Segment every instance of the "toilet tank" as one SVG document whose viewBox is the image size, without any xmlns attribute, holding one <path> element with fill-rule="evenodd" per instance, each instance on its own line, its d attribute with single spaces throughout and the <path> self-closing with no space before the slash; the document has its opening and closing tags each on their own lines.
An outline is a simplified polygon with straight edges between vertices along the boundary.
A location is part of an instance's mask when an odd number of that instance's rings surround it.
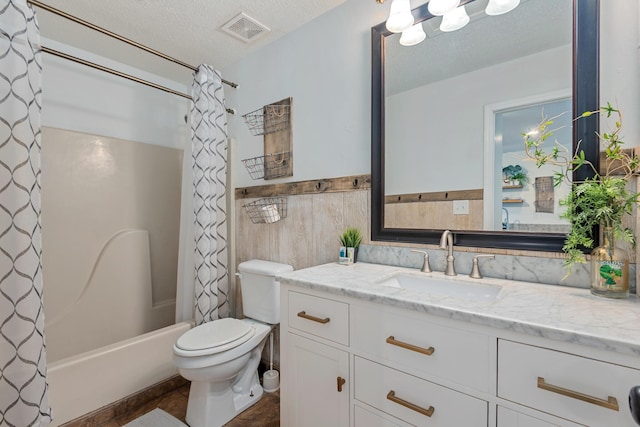
<svg viewBox="0 0 640 427">
<path fill-rule="evenodd" d="M 247 317 L 270 324 L 276 324 L 280 323 L 280 283 L 275 280 L 276 275 L 284 272 L 293 271 L 293 267 L 289 265 L 261 260 L 250 260 L 239 264 L 238 268 L 241 285 L 241 289 L 243 308 L 243 314 Z"/>
</svg>

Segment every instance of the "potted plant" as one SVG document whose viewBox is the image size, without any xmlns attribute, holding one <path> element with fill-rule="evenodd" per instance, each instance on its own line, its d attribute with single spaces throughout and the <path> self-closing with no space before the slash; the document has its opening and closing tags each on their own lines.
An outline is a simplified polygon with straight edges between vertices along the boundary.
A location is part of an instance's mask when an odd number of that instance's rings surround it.
<svg viewBox="0 0 640 427">
<path fill-rule="evenodd" d="M 340 236 L 340 242 L 342 246 L 346 248 L 347 252 L 347 256 L 352 264 L 357 261 L 357 252 L 359 247 L 362 240 L 362 236 L 358 228 L 352 227 L 348 227 Z"/>
<path fill-rule="evenodd" d="M 632 212 L 633 205 L 637 203 L 640 194 L 627 189 L 628 180 L 636 175 L 640 160 L 633 150 L 624 150 L 621 137 L 622 121 L 622 113 L 609 103 L 598 110 L 583 113 L 580 117 L 587 117 L 593 114 L 606 114 L 607 119 L 614 115 L 615 123 L 610 132 L 597 134 L 605 157 L 605 164 L 598 169 L 590 162 L 585 159 L 584 151 L 578 146 L 575 153 L 571 154 L 561 145 L 557 143 L 548 151 L 543 145 L 553 134 L 553 119 L 544 119 L 537 127 L 537 134 L 528 133 L 523 135 L 526 155 L 540 167 L 545 164 L 559 166 L 559 171 L 554 174 L 554 185 L 557 186 L 564 182 L 571 184 L 571 189 L 567 197 L 559 203 L 567 209 L 560 217 L 570 220 L 571 227 L 562 250 L 567 254 L 565 265 L 570 273 L 572 264 L 587 262 L 583 249 L 593 249 L 591 256 L 591 292 L 597 295 L 616 298 L 625 298 L 628 294 L 628 258 L 625 251 L 616 246 L 616 238 L 635 246 L 633 231 L 623 225 L 623 218 Z M 592 169 L 594 176 L 579 182 L 572 182 L 571 177 L 574 171 L 587 166 Z M 593 231 L 602 228 L 602 245 L 594 250 L 595 240 Z"/>
<path fill-rule="evenodd" d="M 502 169 L 503 175 L 503 179 L 505 183 L 512 185 L 525 185 L 528 181 L 528 177 L 525 169 L 520 165 L 508 165 Z"/>
</svg>

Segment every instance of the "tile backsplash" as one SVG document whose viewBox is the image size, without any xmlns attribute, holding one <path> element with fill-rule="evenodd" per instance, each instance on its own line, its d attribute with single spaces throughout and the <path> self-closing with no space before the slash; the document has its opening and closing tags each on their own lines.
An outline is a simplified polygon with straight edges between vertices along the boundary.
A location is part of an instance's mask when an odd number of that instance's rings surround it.
<svg viewBox="0 0 640 427">
<path fill-rule="evenodd" d="M 567 271 L 563 265 L 563 259 L 557 258 L 545 258 L 522 255 L 495 254 L 495 259 L 484 258 L 479 260 L 482 276 L 552 285 L 585 288 L 589 288 L 589 264 L 574 264 L 571 274 L 567 275 Z M 359 261 L 380 264 L 399 266 L 419 269 L 422 265 L 423 255 L 419 253 L 413 253 L 410 247 L 367 245 L 362 245 L 359 250 Z M 459 275 L 468 275 L 471 270 L 472 259 L 479 252 L 462 252 L 454 251 L 456 270 Z M 430 265 L 434 271 L 444 271 L 446 263 L 446 251 L 438 249 L 429 249 L 421 248 L 429 253 Z M 631 293 L 635 292 L 636 264 L 630 264 L 630 281 Z"/>
</svg>

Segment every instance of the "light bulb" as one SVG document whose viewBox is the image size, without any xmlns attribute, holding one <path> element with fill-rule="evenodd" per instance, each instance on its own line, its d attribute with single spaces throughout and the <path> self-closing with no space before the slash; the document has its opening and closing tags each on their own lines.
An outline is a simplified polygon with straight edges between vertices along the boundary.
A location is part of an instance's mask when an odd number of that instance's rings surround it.
<svg viewBox="0 0 640 427">
<path fill-rule="evenodd" d="M 521 0 L 490 0 L 485 10 L 485 13 L 492 16 L 499 15 L 506 13 L 516 8 L 519 4 Z"/>
<path fill-rule="evenodd" d="M 466 12 L 465 6 L 463 5 L 444 15 L 440 26 L 440 30 L 444 32 L 449 32 L 454 31 L 460 29 L 469 23 L 470 19 Z"/>
<path fill-rule="evenodd" d="M 428 10 L 431 15 L 438 16 L 442 16 L 451 11 L 455 9 L 459 4 L 459 0 L 430 0 L 428 3 Z"/>
<path fill-rule="evenodd" d="M 399 43 L 404 46 L 412 46 L 417 44 L 423 41 L 427 37 L 423 29 L 422 23 L 421 22 L 414 25 L 402 33 Z"/>
<path fill-rule="evenodd" d="M 410 7 L 410 0 L 393 0 L 391 5 L 389 17 L 386 23 L 386 28 L 390 31 L 394 33 L 402 32 L 412 26 L 414 22 L 414 19 Z"/>
</svg>

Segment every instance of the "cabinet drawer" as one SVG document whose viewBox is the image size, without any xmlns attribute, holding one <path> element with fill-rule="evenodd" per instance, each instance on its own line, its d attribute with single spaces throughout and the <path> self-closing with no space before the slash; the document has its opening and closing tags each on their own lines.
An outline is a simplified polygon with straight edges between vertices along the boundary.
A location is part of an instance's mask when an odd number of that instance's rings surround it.
<svg viewBox="0 0 640 427">
<path fill-rule="evenodd" d="M 295 329 L 347 346 L 349 345 L 349 304 L 333 300 L 292 291 L 288 293 L 289 299 L 289 313 L 288 315 L 289 327 Z"/>
<path fill-rule="evenodd" d="M 394 423 L 387 420 L 379 416 L 356 405 L 354 408 L 354 427 L 400 427 L 399 424 Z"/>
<path fill-rule="evenodd" d="M 450 427 L 454 426 L 477 427 L 487 427 L 488 406 L 487 402 L 452 390 L 370 361 L 359 357 L 355 357 L 355 399 L 381 410 L 413 425 L 428 425 L 434 427 Z"/>
<path fill-rule="evenodd" d="M 374 358 L 409 373 L 422 377 L 435 376 L 469 386 L 482 391 L 489 391 L 490 381 L 490 372 L 496 372 L 490 367 L 489 337 L 480 333 L 470 332 L 440 325 L 420 317 L 405 315 L 362 306 L 353 305 L 351 309 L 352 317 L 352 347 L 358 351 L 369 354 Z"/>
<path fill-rule="evenodd" d="M 497 427 L 577 427 L 580 425 L 563 420 L 558 419 L 556 422 L 551 422 L 545 421 L 504 408 L 505 407 L 498 406 L 497 411 Z"/>
<path fill-rule="evenodd" d="M 498 396 L 505 399 L 560 417 L 589 426 L 636 426 L 632 418 L 627 404 L 630 387 L 640 384 L 640 371 L 634 369 L 557 351 L 499 339 L 498 356 Z"/>
</svg>

